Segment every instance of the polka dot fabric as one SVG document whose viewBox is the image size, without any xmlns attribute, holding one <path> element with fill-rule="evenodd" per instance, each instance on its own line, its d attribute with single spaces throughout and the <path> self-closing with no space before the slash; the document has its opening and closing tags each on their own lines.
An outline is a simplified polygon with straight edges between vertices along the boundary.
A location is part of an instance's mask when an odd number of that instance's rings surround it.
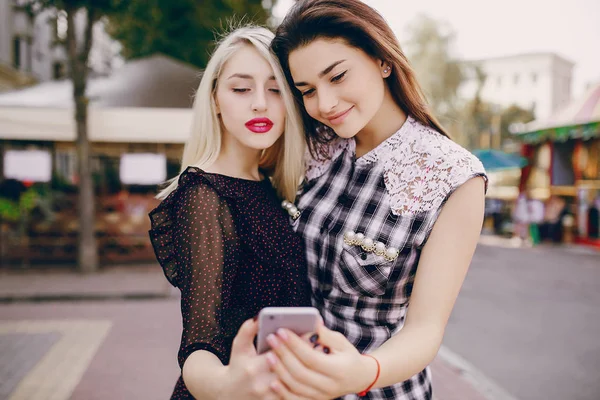
<svg viewBox="0 0 600 400">
<path fill-rule="evenodd" d="M 150 237 L 158 260 L 169 282 L 180 289 L 183 329 L 178 358 L 180 368 L 191 353 L 197 350 L 211 351 L 226 365 L 229 361 L 233 338 L 244 321 L 255 316 L 264 306 L 310 306 L 310 291 L 302 243 L 288 224 L 287 214 L 281 207 L 275 191 L 268 180 L 254 181 L 207 173 L 197 168 L 189 167 L 180 175 L 178 188 L 150 213 L 151 224 Z M 180 377 L 171 399 L 193 399 Z"/>
</svg>

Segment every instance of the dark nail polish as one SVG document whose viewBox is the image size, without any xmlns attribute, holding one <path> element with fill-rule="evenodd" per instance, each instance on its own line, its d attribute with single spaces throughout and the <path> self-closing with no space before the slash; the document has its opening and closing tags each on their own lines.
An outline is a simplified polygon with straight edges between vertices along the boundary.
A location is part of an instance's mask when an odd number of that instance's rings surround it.
<svg viewBox="0 0 600 400">
<path fill-rule="evenodd" d="M 310 342 L 312 343 L 316 343 L 319 337 L 316 333 L 312 335 L 309 339 Z"/>
<path fill-rule="evenodd" d="M 319 343 L 315 343 L 313 347 L 315 349 L 321 345 Z"/>
<path fill-rule="evenodd" d="M 330 348 L 326 346 L 323 347 L 323 351 L 325 354 L 329 354 L 330 352 Z"/>
</svg>

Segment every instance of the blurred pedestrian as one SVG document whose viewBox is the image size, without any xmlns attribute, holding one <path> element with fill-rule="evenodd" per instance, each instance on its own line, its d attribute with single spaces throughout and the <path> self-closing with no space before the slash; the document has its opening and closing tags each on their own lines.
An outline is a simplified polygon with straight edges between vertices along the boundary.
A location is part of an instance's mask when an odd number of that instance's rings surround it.
<svg viewBox="0 0 600 400">
<path fill-rule="evenodd" d="M 558 243 L 562 241 L 563 233 L 563 219 L 568 213 L 566 202 L 562 197 L 552 195 L 546 203 L 544 213 L 544 220 L 540 227 L 542 240 L 547 239 L 553 242 Z"/>
<path fill-rule="evenodd" d="M 520 193 L 517 198 L 513 212 L 513 216 L 514 236 L 520 240 L 522 244 L 530 244 L 529 235 L 529 214 L 528 199 L 526 193 Z"/>
<path fill-rule="evenodd" d="M 486 200 L 486 214 L 490 214 L 492 219 L 493 233 L 496 235 L 501 235 L 503 230 L 504 214 L 504 204 L 502 200 L 498 199 L 491 198 Z"/>
<path fill-rule="evenodd" d="M 310 306 L 310 295 L 302 244 L 289 225 L 287 216 L 297 214 L 296 208 L 281 209 L 281 198 L 293 202 L 304 169 L 302 160 L 304 145 L 301 120 L 278 62 L 268 49 L 274 34 L 263 27 L 245 27 L 232 32 L 219 43 L 204 72 L 194 103 L 192 132 L 184 150 L 180 174 L 157 196 L 164 201 L 150 213 L 152 225 L 150 235 L 157 257 L 169 282 L 180 289 L 183 330 L 178 359 L 182 372 L 171 399 L 261 399 L 278 398 L 268 386 L 276 377 L 269 370 L 266 357 L 257 355 L 253 342 L 257 327 L 252 318 L 265 306 Z"/>
<path fill-rule="evenodd" d="M 536 245 L 540 243 L 541 239 L 540 232 L 540 226 L 544 221 L 544 204 L 541 200 L 537 199 L 529 199 L 527 202 L 527 207 L 529 218 L 529 233 L 531 240 L 532 245 Z"/>
<path fill-rule="evenodd" d="M 600 194 L 598 194 L 592 202 L 590 207 L 588 211 L 588 223 L 587 230 L 589 238 L 597 239 L 600 238 Z"/>
</svg>

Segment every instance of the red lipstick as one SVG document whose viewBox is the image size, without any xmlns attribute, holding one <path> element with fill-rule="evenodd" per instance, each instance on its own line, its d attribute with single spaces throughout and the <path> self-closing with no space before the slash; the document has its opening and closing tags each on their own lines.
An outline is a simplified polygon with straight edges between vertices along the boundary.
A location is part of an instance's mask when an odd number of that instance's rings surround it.
<svg viewBox="0 0 600 400">
<path fill-rule="evenodd" d="M 245 126 L 251 131 L 255 133 L 265 133 L 269 131 L 272 127 L 273 123 L 270 119 L 266 118 L 255 118 L 246 122 Z"/>
</svg>

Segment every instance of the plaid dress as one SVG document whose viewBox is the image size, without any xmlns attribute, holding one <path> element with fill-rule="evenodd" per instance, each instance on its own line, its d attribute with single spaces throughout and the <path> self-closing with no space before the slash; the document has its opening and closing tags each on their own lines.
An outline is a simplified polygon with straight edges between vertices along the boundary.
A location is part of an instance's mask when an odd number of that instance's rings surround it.
<svg viewBox="0 0 600 400">
<path fill-rule="evenodd" d="M 400 130 L 370 152 L 356 160 L 354 140 L 338 138 L 328 146 L 329 158 L 323 162 L 309 160 L 305 183 L 298 201 L 299 217 L 291 223 L 304 239 L 312 291 L 312 303 L 319 309 L 328 328 L 343 333 L 363 354 L 375 350 L 402 328 L 408 306 L 421 252 L 430 234 L 443 205 L 454 190 L 473 177 L 482 176 L 487 180 L 483 166 L 476 157 L 446 137 L 409 117 Z M 432 399 L 431 371 L 427 368 L 405 382 L 384 388 L 370 390 L 366 399 Z M 357 395 L 349 394 L 343 399 L 357 399 Z"/>
</svg>

